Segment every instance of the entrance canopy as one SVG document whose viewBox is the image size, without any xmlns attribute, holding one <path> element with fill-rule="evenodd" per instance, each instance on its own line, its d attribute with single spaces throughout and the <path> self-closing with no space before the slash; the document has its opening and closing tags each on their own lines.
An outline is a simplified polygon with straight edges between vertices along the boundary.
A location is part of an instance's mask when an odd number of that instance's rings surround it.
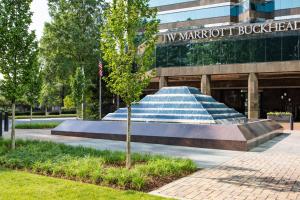
<svg viewBox="0 0 300 200">
<path fill-rule="evenodd" d="M 210 96 L 202 94 L 196 87 L 165 87 L 161 89 L 153 95 L 148 95 L 139 102 L 132 105 L 132 121 L 153 122 L 163 122 L 186 123 L 209 124 L 232 124 L 243 123 L 247 120 L 245 116 L 231 108 L 229 108 L 224 104 L 218 102 Z M 114 120 L 121 121 L 127 119 L 127 108 L 119 108 L 116 112 L 108 114 L 103 120 Z"/>
</svg>

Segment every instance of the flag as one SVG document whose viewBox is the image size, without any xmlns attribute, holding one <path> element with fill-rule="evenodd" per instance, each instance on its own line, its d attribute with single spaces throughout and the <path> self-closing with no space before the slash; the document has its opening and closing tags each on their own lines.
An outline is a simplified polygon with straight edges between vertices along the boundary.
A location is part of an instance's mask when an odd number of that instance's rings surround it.
<svg viewBox="0 0 300 200">
<path fill-rule="evenodd" d="M 103 75 L 103 65 L 101 61 L 99 61 L 98 70 L 99 77 L 102 77 Z"/>
</svg>

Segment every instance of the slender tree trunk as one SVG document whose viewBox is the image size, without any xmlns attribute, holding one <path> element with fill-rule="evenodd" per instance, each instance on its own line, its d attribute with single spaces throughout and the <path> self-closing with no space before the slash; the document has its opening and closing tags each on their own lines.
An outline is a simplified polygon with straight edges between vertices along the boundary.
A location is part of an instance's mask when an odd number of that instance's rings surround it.
<svg viewBox="0 0 300 200">
<path fill-rule="evenodd" d="M 76 105 L 76 110 L 77 118 L 80 119 L 80 105 Z"/>
<path fill-rule="evenodd" d="M 31 104 L 30 107 L 30 123 L 32 121 L 33 109 Z"/>
<path fill-rule="evenodd" d="M 126 168 L 129 169 L 131 168 L 131 105 L 127 106 L 128 115 L 127 116 L 127 129 L 126 146 Z"/>
<path fill-rule="evenodd" d="M 86 117 L 86 103 L 85 94 L 82 94 L 82 106 L 81 104 L 82 108 L 82 119 L 83 121 Z"/>
<path fill-rule="evenodd" d="M 45 115 L 47 118 L 48 115 L 47 106 L 45 106 Z"/>
<path fill-rule="evenodd" d="M 15 102 L 13 102 L 12 105 L 12 120 L 11 135 L 11 148 L 14 149 L 15 149 L 15 142 L 16 144 L 15 139 Z"/>
<path fill-rule="evenodd" d="M 83 121 L 84 119 L 84 109 L 85 105 L 84 107 L 84 101 L 81 105 L 81 117 Z"/>
<path fill-rule="evenodd" d="M 118 94 L 116 97 L 117 109 L 119 109 L 120 105 L 120 99 Z"/>
</svg>

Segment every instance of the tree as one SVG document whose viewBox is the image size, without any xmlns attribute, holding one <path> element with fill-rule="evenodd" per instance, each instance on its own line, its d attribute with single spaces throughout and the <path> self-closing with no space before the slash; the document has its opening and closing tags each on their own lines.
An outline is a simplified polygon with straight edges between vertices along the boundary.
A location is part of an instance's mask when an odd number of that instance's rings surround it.
<svg viewBox="0 0 300 200">
<path fill-rule="evenodd" d="M 75 107 L 75 104 L 71 95 L 67 95 L 64 99 L 64 107 L 68 109 L 71 109 Z"/>
<path fill-rule="evenodd" d="M 45 114 L 47 117 L 48 113 L 48 107 L 53 106 L 58 106 L 60 103 L 60 97 L 59 95 L 60 89 L 58 84 L 54 85 L 49 84 L 46 82 L 45 81 L 42 85 L 40 94 L 39 99 L 39 101 L 40 105 L 45 107 Z"/>
<path fill-rule="evenodd" d="M 3 75 L 3 79 L 1 83 L 1 89 L 5 98 L 11 102 L 12 106 L 12 128 L 11 135 L 12 143 L 11 148 L 15 149 L 15 102 L 23 96 L 25 89 L 27 72 L 32 65 L 32 57 L 36 55 L 34 52 L 37 47 L 37 44 L 35 40 L 35 35 L 33 31 L 29 32 L 29 26 L 31 23 L 31 18 L 32 14 L 30 11 L 31 0 L 20 0 L 16 1 L 6 0 L 0 0 L 0 52 L 0 71 Z"/>
<path fill-rule="evenodd" d="M 83 104 L 84 99 L 85 85 L 85 78 L 83 69 L 77 67 L 75 75 L 71 80 L 72 95 L 74 103 L 75 103 L 76 108 L 78 117 L 79 117 L 80 107 L 79 109 L 80 105 L 84 105 Z M 84 119 L 84 110 L 83 106 L 82 106 L 81 110 L 82 115 L 82 119 Z"/>
<path fill-rule="evenodd" d="M 31 62 L 32 64 L 32 65 L 30 69 L 29 68 L 28 73 L 26 77 L 26 85 L 25 98 L 27 102 L 30 106 L 30 120 L 32 120 L 32 116 L 33 106 L 37 103 L 38 103 L 40 91 L 41 91 L 42 80 L 41 73 L 39 66 L 38 59 L 37 61 L 37 56 L 35 56 L 31 59 L 35 59 Z"/>
<path fill-rule="evenodd" d="M 99 47 L 100 39 L 100 29 L 102 22 L 102 9 L 105 4 L 103 0 L 78 0 L 74 1 L 66 0 L 49 0 L 49 7 L 50 15 L 52 19 L 51 22 L 46 24 L 41 42 L 41 54 L 45 64 L 45 75 L 50 82 L 49 83 L 57 82 L 62 84 L 64 89 L 61 96 L 61 101 L 66 95 L 70 94 L 71 84 L 70 79 L 66 79 L 66 77 L 74 77 L 77 68 L 83 69 L 85 75 L 86 83 L 97 89 L 97 69 L 100 51 Z M 92 99 L 86 95 L 84 99 L 90 104 Z M 84 89 L 88 90 L 92 87 L 87 87 Z M 90 94 L 89 92 L 85 91 L 84 94 Z M 98 94 L 91 93 L 96 96 Z"/>
<path fill-rule="evenodd" d="M 0 106 L 1 110 L 7 111 L 9 109 L 10 105 L 6 98 L 4 96 L 0 95 Z"/>
<path fill-rule="evenodd" d="M 131 139 L 131 106 L 133 102 L 138 101 L 143 91 L 149 84 L 152 76 L 148 71 L 154 63 L 154 54 L 156 38 L 156 34 L 158 29 L 158 21 L 156 18 L 157 9 L 149 8 L 149 0 L 113 0 L 105 13 L 106 20 L 104 23 L 103 31 L 101 35 L 102 39 L 102 43 L 103 58 L 107 63 L 109 70 L 109 74 L 106 79 L 107 85 L 114 94 L 119 95 L 126 104 L 128 113 L 127 117 L 126 158 L 126 167 L 131 168 L 131 149 L 130 145 Z"/>
</svg>

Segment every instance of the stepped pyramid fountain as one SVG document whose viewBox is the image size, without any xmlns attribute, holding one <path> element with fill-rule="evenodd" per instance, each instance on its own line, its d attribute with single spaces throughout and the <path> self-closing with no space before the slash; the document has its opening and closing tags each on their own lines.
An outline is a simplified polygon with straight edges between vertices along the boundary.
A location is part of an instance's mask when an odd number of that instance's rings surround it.
<svg viewBox="0 0 300 200">
<path fill-rule="evenodd" d="M 131 137 L 133 142 L 153 143 L 161 144 L 221 149 L 246 151 L 282 133 L 282 127 L 276 122 L 269 120 L 259 120 L 248 122 L 246 117 L 222 103 L 219 103 L 210 96 L 204 95 L 196 88 L 188 87 L 165 87 L 153 95 L 148 95 L 139 102 L 132 105 L 132 135 Z M 108 114 L 102 121 L 91 121 L 69 120 L 64 122 L 50 132 L 54 135 L 59 135 L 80 137 L 113 140 L 126 140 L 127 112 L 127 108 L 120 108 L 116 112 Z"/>
<path fill-rule="evenodd" d="M 139 102 L 132 105 L 132 121 L 155 122 L 164 122 L 185 123 L 208 124 L 234 124 L 246 122 L 246 117 L 231 108 L 229 108 L 224 104 L 218 102 L 210 96 L 202 94 L 197 88 L 189 87 L 164 87 L 155 94 L 153 95 L 148 95 Z M 119 108 L 116 112 L 108 114 L 103 120 L 127 120 L 127 108 Z"/>
</svg>

